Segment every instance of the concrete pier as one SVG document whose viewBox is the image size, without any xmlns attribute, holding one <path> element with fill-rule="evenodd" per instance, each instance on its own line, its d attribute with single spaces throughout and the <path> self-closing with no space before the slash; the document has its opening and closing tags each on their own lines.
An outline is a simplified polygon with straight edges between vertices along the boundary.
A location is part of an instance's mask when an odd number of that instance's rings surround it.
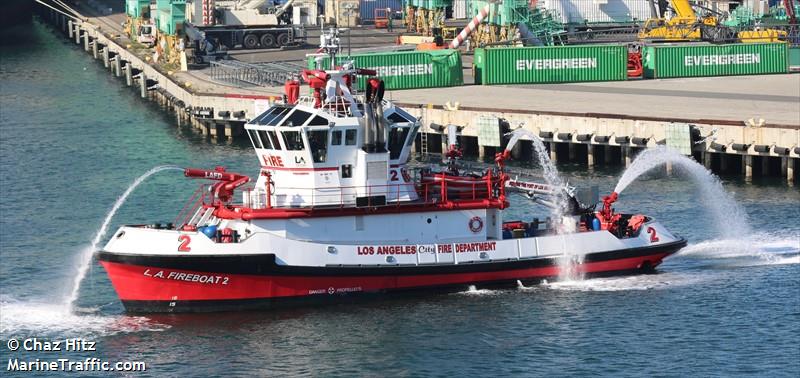
<svg viewBox="0 0 800 378">
<path fill-rule="evenodd" d="M 708 79 L 652 80 L 606 83 L 584 83 L 551 85 L 471 86 L 395 91 L 387 92 L 387 97 L 419 118 L 427 134 L 427 149 L 433 153 L 442 152 L 445 142 L 440 134 L 429 129 L 430 123 L 455 124 L 463 127 L 460 137 L 468 155 L 491 159 L 497 148 L 479 145 L 476 119 L 481 116 L 496 116 L 511 125 L 520 125 L 537 135 L 550 134 L 544 141 L 552 160 L 586 163 L 590 167 L 603 163 L 629 166 L 637 150 L 666 144 L 666 131 L 671 124 L 679 123 L 688 125 L 700 135 L 691 146 L 693 156 L 715 172 L 732 172 L 749 177 L 781 174 L 790 182 L 796 181 L 795 170 L 800 139 L 800 75 L 714 77 L 714 88 L 709 90 Z M 177 123 L 190 125 L 205 134 L 232 139 L 241 137 L 243 124 L 280 98 L 283 90 L 279 87 L 242 88 L 209 80 L 207 70 L 194 70 L 191 74 L 179 72 L 167 75 L 148 59 L 149 53 L 127 49 L 128 40 L 123 36 L 118 22 L 93 23 L 93 17 L 84 22 L 73 22 L 52 12 L 46 11 L 53 22 L 78 43 L 83 37 L 83 48 L 118 76 L 124 72 L 126 85 L 138 84 L 140 97 L 148 98 L 176 116 Z M 529 142 L 522 142 L 514 151 L 516 157 L 529 161 L 533 151 Z M 762 114 L 770 114 L 765 123 L 754 127 L 744 120 Z M 444 109 L 444 101 L 460 101 L 459 111 Z M 739 151 L 731 149 L 732 144 L 751 146 Z M 159 89 L 148 91 L 148 77 L 151 86 L 156 81 Z M 713 143 L 723 145 L 720 149 L 711 148 Z"/>
</svg>

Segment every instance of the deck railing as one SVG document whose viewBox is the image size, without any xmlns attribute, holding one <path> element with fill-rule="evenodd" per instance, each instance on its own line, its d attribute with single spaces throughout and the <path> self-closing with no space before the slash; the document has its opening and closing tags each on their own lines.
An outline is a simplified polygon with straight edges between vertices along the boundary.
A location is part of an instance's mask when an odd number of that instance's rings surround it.
<svg viewBox="0 0 800 378">
<path fill-rule="evenodd" d="M 270 188 L 271 200 L 267 201 L 267 188 L 258 188 L 251 186 L 239 189 L 243 195 L 236 195 L 226 206 L 252 209 L 279 208 L 328 209 L 361 207 L 398 207 L 412 205 L 436 204 L 446 202 L 456 203 L 469 201 L 497 199 L 502 190 L 502 180 L 496 176 L 488 175 L 481 178 L 455 177 L 442 174 L 429 174 L 420 183 L 408 182 L 381 185 L 324 187 L 287 187 L 279 186 Z M 193 194 L 178 214 L 174 223 L 181 226 L 187 225 L 196 226 L 198 216 L 204 216 L 207 210 L 212 210 L 221 203 L 214 196 L 212 188 L 214 184 L 203 184 Z"/>
</svg>

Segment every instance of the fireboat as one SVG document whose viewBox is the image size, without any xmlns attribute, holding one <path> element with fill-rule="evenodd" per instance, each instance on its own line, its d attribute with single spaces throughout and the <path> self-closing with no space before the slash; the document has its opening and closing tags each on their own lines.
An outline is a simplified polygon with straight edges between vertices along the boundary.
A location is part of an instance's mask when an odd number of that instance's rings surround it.
<svg viewBox="0 0 800 378">
<path fill-rule="evenodd" d="M 674 235 L 650 216 L 614 212 L 615 192 L 603 198 L 601 209 L 581 203 L 570 188 L 512 178 L 505 166 L 518 135 L 495 157 L 494 166 L 473 172 L 459 167 L 460 153 L 453 125 L 448 128 L 447 164 L 439 169 L 413 168 L 409 162 L 412 147 L 422 122 L 384 97 L 384 83 L 373 70 L 354 67 L 352 62 L 338 61 L 339 37 L 334 30 L 321 36 L 321 49 L 330 59 L 330 69 L 306 69 L 300 77 L 311 89 L 311 96 L 300 96 L 300 80 L 287 81 L 284 99 L 244 125 L 260 163 L 260 174 L 251 186 L 251 178 L 219 167 L 210 170 L 185 168 L 185 177 L 204 180 L 172 224 L 128 225 L 120 227 L 97 255 L 127 312 L 201 312 L 247 310 L 319 302 L 339 302 L 359 297 L 411 291 L 464 290 L 469 286 L 498 287 L 558 280 L 567 269 L 585 276 L 650 273 L 662 260 L 686 245 L 686 240 Z M 547 208 L 560 208 L 558 219 L 505 220 L 510 205 L 509 196 L 520 192 Z M 358 79 L 365 85 L 364 93 L 356 93 Z"/>
</svg>

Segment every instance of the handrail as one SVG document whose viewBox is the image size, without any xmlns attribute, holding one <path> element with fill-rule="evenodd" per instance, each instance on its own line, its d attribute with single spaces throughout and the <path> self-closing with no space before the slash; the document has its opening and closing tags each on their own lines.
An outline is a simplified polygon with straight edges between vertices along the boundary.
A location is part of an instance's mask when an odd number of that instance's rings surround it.
<svg viewBox="0 0 800 378">
<path fill-rule="evenodd" d="M 363 196 L 368 198 L 366 206 L 373 207 L 412 205 L 481 200 L 488 199 L 498 199 L 494 186 L 500 183 L 500 179 L 496 177 L 489 177 L 474 179 L 470 183 L 461 182 L 457 184 L 450 183 L 445 174 L 436 174 L 436 181 L 417 183 L 407 182 L 392 184 L 357 186 L 317 187 L 278 187 L 270 191 L 270 200 L 255 200 L 254 196 L 264 196 L 266 192 L 250 188 L 244 189 L 247 199 L 230 205 L 256 209 L 261 208 L 267 208 L 266 203 L 271 202 L 271 207 L 282 208 L 293 208 L 300 207 L 312 209 L 321 207 L 326 208 L 336 207 L 345 208 L 354 206 L 358 197 Z M 378 204 L 374 203 L 375 196 L 386 196 L 386 203 Z M 402 201 L 403 194 L 411 195 L 416 194 L 417 199 Z M 282 200 L 281 196 L 300 197 L 293 203 L 291 198 Z"/>
<path fill-rule="evenodd" d="M 204 203 L 204 200 L 207 184 L 201 184 L 197 190 L 195 190 L 190 198 L 184 205 L 176 217 L 173 223 L 178 227 L 185 225 L 189 219 L 189 217 L 195 213 Z"/>
</svg>

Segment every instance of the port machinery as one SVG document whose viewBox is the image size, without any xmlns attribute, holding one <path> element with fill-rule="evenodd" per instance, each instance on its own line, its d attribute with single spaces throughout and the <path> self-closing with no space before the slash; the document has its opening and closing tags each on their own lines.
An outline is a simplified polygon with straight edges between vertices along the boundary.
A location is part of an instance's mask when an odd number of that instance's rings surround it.
<svg viewBox="0 0 800 378">
<path fill-rule="evenodd" d="M 333 63 L 329 69 L 303 70 L 302 77 L 312 90 L 311 96 L 299 96 L 299 80 L 287 83 L 287 97 L 245 125 L 261 168 L 252 186 L 250 177 L 223 169 L 185 169 L 186 177 L 207 180 L 171 226 L 126 225 L 119 228 L 97 255 L 124 306 L 129 312 L 188 312 L 256 309 L 312 302 L 326 302 L 405 291 L 464 290 L 468 285 L 499 286 L 533 283 L 562 277 L 566 270 L 589 276 L 648 272 L 687 243 L 655 220 L 645 215 L 616 213 L 612 207 L 617 194 L 606 196 L 599 212 L 575 199 L 568 188 L 511 178 L 505 167 L 513 142 L 496 157 L 496 166 L 475 172 L 459 169 L 459 148 L 452 138 L 446 166 L 414 172 L 409 165 L 410 151 L 421 122 L 383 96 L 383 84 L 373 71 Z M 523 192 L 547 209 L 558 208 L 549 221 L 505 219 L 515 192 Z M 335 63 L 338 46 L 336 32 L 323 35 L 321 46 Z M 358 76 L 367 77 L 365 93 L 355 93 L 354 84 Z"/>
</svg>

